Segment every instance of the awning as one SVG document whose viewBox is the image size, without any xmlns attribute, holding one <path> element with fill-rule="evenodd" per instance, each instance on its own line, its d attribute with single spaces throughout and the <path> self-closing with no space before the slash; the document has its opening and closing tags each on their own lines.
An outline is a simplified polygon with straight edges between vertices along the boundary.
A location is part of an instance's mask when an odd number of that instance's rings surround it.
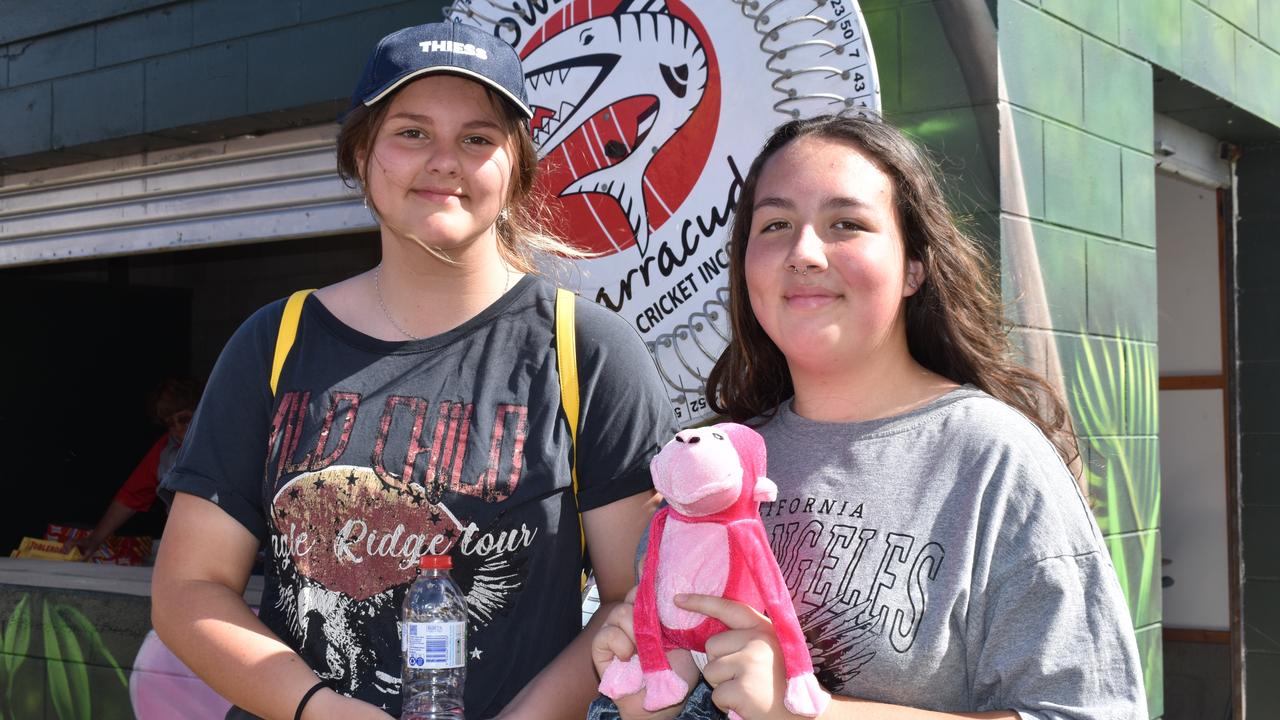
<svg viewBox="0 0 1280 720">
<path fill-rule="evenodd" d="M 5 177 L 0 189 L 0 267 L 34 264 L 368 230 L 377 227 L 357 192 L 345 186 L 336 174 L 334 148 L 337 127 L 324 126 L 192 146 Z"/>
</svg>

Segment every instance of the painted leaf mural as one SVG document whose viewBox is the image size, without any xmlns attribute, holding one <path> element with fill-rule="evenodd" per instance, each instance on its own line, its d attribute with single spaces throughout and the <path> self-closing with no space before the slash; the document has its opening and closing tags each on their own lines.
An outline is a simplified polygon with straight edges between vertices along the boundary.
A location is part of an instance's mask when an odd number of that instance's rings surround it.
<svg viewBox="0 0 1280 720">
<path fill-rule="evenodd" d="M 70 603 L 56 600 L 38 593 L 20 593 L 0 630 L 4 654 L 0 688 L 0 720 L 25 720 L 29 718 L 55 717 L 59 720 L 88 720 L 92 718 L 132 718 L 127 675 L 108 647 L 100 631 L 83 611 Z"/>
</svg>

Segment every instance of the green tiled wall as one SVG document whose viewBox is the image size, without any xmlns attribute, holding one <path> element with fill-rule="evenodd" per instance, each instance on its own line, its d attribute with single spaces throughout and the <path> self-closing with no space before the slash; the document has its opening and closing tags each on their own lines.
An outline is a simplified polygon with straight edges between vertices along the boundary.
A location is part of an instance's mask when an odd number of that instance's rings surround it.
<svg viewBox="0 0 1280 720">
<path fill-rule="evenodd" d="M 1245 32 L 1257 36 L 1259 27 L 1259 0 L 1209 0 L 1207 4 L 1214 12 L 1227 20 Z M 1266 5 L 1266 0 L 1261 3 Z"/>
<path fill-rule="evenodd" d="M 1129 243 L 1154 248 L 1156 244 L 1155 209 L 1155 179 L 1152 170 L 1152 158 L 1147 150 L 1140 151 L 1121 149 L 1122 168 L 1121 172 L 1122 214 L 1122 238 Z"/>
<path fill-rule="evenodd" d="M 1087 36 L 1083 40 L 1084 104 L 1084 128 L 1089 132 L 1107 140 L 1144 152 L 1149 152 L 1153 141 L 1153 114 L 1151 110 L 1153 89 L 1152 72 L 1149 64 L 1106 43 Z"/>
<path fill-rule="evenodd" d="M 1163 714 L 1159 573 L 1159 472 L 1156 412 L 1155 215 L 1154 202 L 1152 57 L 1182 58 L 1181 3 L 1120 0 L 1001 0 L 996 4 L 1002 83 L 996 105 L 986 101 L 990 88 L 963 88 L 962 63 L 973 59 L 954 55 L 934 2 L 874 0 L 863 4 L 880 68 L 886 114 L 939 153 L 951 186 L 965 188 L 951 197 L 959 212 L 991 213 L 988 203 L 998 205 L 1001 283 L 1011 319 L 1019 326 L 1012 337 L 1045 372 L 1060 370 L 1066 382 L 1070 408 L 1081 442 L 1091 500 L 1108 541 L 1138 629 L 1152 717 Z"/>
<path fill-rule="evenodd" d="M 932 72 L 913 74 L 913 82 L 900 84 L 901 110 L 907 112 L 952 107 L 967 107 L 971 105 L 970 94 L 958 63 L 949 60 L 949 43 L 937 11 L 932 3 L 903 6 L 898 19 L 903 67 L 910 68 L 932 66 Z M 879 57 L 880 47 L 875 44 L 874 49 Z"/>
<path fill-rule="evenodd" d="M 1215 88 L 1224 95 L 1234 95 L 1236 89 L 1234 55 L 1235 31 L 1229 22 L 1192 0 L 1183 0 L 1182 22 L 1182 38 L 1183 60 L 1181 71 L 1183 77 L 1205 88 Z"/>
<path fill-rule="evenodd" d="M 1158 439 L 1148 437 L 1091 439 L 1086 445 L 1087 461 L 1090 467 L 1090 494 L 1094 501 L 1096 516 L 1101 530 L 1108 535 L 1158 528 L 1160 483 Z M 1122 484 L 1129 492 L 1112 497 L 1108 491 L 1108 482 Z"/>
<path fill-rule="evenodd" d="M 1120 36 L 1119 46 L 1159 66 L 1181 75 L 1182 39 L 1182 0 L 1126 0 L 1118 3 Z"/>
<path fill-rule="evenodd" d="M 1139 628 L 1153 717 L 1163 714 L 1160 663 L 1158 585 L 1151 591 L 1158 568 L 1157 533 L 1160 494 L 1155 379 L 1157 288 L 1153 158 L 1153 64 L 1173 73 L 1274 124 L 1280 124 L 1280 2 L 1263 0 L 999 0 L 996 8 L 1002 73 L 1000 140 L 1003 288 L 1020 344 L 1059 359 L 1074 420 L 1082 435 L 1089 487 L 1100 525 L 1108 537 Z M 1242 290 L 1242 322 L 1265 315 L 1274 283 L 1270 274 L 1280 260 L 1271 218 L 1257 223 L 1259 239 L 1248 248 L 1257 263 L 1241 264 L 1241 272 L 1268 290 Z M 1280 434 L 1273 405 L 1244 407 L 1244 419 L 1255 434 L 1246 436 L 1242 464 L 1265 472 L 1280 466 L 1280 455 L 1264 448 Z M 1240 378 L 1255 394 L 1280 393 L 1280 342 L 1242 333 L 1257 363 L 1243 367 Z M 1252 611 L 1265 627 L 1272 619 L 1280 572 L 1272 561 L 1254 560 L 1259 579 L 1246 594 L 1246 626 Z M 1261 506 L 1245 510 L 1245 524 L 1265 534 L 1278 524 L 1276 492 L 1246 478 L 1246 495 Z M 1268 717 L 1280 707 L 1274 681 L 1250 684 L 1251 710 Z M 1280 647 L 1251 652 L 1246 672 L 1256 678 Z M 1030 247 L 1039 261 L 1039 274 L 1010 266 L 1012 256 L 1025 257 Z M 1264 185 L 1274 194 L 1280 171 Z M 1044 308 L 1026 306 L 1042 294 Z M 1269 627 L 1253 637 L 1272 637 Z"/>
<path fill-rule="evenodd" d="M 1055 332 L 1049 338 L 1061 367 L 1069 407 L 1076 432 L 1085 437 L 1096 436 L 1121 437 L 1125 435 L 1125 422 L 1123 395 L 1127 388 L 1115 379 L 1123 377 L 1124 357 L 1124 344 L 1117 339 L 1085 335 L 1076 330 L 1072 332 Z"/>
<path fill-rule="evenodd" d="M 1119 33 L 1119 20 L 1118 5 L 1123 4 L 1121 0 L 1040 0 L 1040 6 L 1046 11 L 1110 43 L 1115 44 Z"/>
<path fill-rule="evenodd" d="M 41 12 L 42 3 L 5 10 L 0 26 L 0 161 L 17 170 L 26 169 L 22 157 L 64 151 L 66 158 L 78 160 L 169 146 L 164 132 L 248 116 L 267 128 L 290 123 L 278 113 L 295 112 L 294 120 L 325 121 L 332 119 L 344 101 L 372 43 L 391 29 L 442 18 L 443 0 L 281 0 L 263 3 L 255 0 L 186 0 L 161 4 L 154 0 L 105 0 L 93 3 L 56 3 Z M 189 88 L 201 89 L 199 101 L 192 100 Z"/>
<path fill-rule="evenodd" d="M 1136 628 L 1143 628 L 1157 625 L 1161 617 L 1160 565 L 1146 567 L 1145 558 L 1151 556 L 1159 557 L 1159 530 L 1150 530 L 1128 533 L 1114 534 L 1108 537 L 1108 547 L 1118 572 L 1139 572 L 1138 583 L 1128 594 L 1126 598 L 1131 618 Z"/>
<path fill-rule="evenodd" d="M 1008 311 L 1011 319 L 1021 326 L 1072 331 L 1082 327 L 1086 320 L 1086 236 L 1062 228 L 1010 216 L 1003 219 L 1001 236 L 1002 240 L 1001 275 L 1003 294 L 1009 304 Z M 1032 306 L 1040 302 L 1039 296 L 1025 295 L 1026 285 L 1021 269 L 1014 262 L 1015 257 L 1036 257 L 1048 311 L 1046 324 Z"/>
<path fill-rule="evenodd" d="M 1044 132 L 1045 198 L 1045 218 L 1051 223 L 1117 239 L 1122 233 L 1121 155 L 1119 146 L 1075 127 L 1046 120 Z"/>
<path fill-rule="evenodd" d="M 1093 508 L 1106 537 L 1139 634 L 1152 718 L 1163 714 L 1162 662 L 1160 656 L 1159 472 L 1156 409 L 1156 301 L 1152 67 L 1143 55 L 1176 55 L 1182 38 L 1169 28 L 1152 27 L 1161 11 L 1157 3 L 1099 0 L 1090 2 L 1002 0 L 998 5 L 1000 63 L 1006 82 L 1002 90 L 1002 153 L 1002 286 L 1012 321 L 1027 326 L 1047 317 L 1049 329 L 1029 328 L 1025 340 L 1046 343 L 1042 350 L 1059 363 L 1074 425 L 1080 435 L 1085 474 Z M 1038 266 L 1011 273 L 1009 259 L 1028 243 L 1034 244 Z M 1039 312 L 1025 305 L 1041 297 L 1045 307 Z M 1142 53 L 1130 45 L 1145 43 Z"/>
<path fill-rule="evenodd" d="M 994 129 L 998 121 L 993 103 L 972 103 L 971 97 L 994 98 L 995 88 L 972 88 L 962 69 L 963 61 L 952 51 L 955 38 L 950 35 L 941 15 L 932 0 L 877 0 L 860 3 L 875 52 L 881 84 L 883 110 L 887 118 L 928 147 L 945 176 L 945 187 L 954 208 L 973 222 L 974 231 L 994 241 L 1000 199 Z"/>
<path fill-rule="evenodd" d="M 1280 118 L 1280 54 L 1269 48 L 1260 41 L 1245 35 L 1237 34 L 1235 49 L 1236 71 L 1236 81 L 1240 88 L 1271 88 L 1271 92 L 1251 95 L 1243 100 L 1242 107 L 1264 117 Z"/>
<path fill-rule="evenodd" d="M 43 659 L 14 655 L 0 654 L 0 660 L 5 668 L 13 668 L 8 674 L 10 687 L 6 687 L 6 709 L 13 717 L 28 718 L 44 718 L 47 701 L 46 670 Z"/>
<path fill-rule="evenodd" d="M 1159 624 L 1137 630 L 1136 634 L 1139 653 L 1143 663 L 1144 677 L 1148 700 L 1148 710 L 1151 717 L 1161 717 L 1164 713 L 1164 673 L 1162 633 Z"/>
<path fill-rule="evenodd" d="M 1159 477 L 1155 411 L 1156 354 L 1154 180 L 1152 158 L 1152 70 L 1145 58 L 1121 45 L 1120 37 L 1142 37 L 1154 52 L 1178 53 L 1180 34 L 1149 36 L 1132 25 L 1143 20 L 1128 0 L 996 2 L 1002 79 L 998 104 L 987 103 L 990 88 L 967 88 L 967 97 L 956 94 L 967 75 L 959 65 L 972 59 L 954 55 L 934 2 L 877 0 L 862 2 L 879 63 L 886 114 L 939 153 L 951 187 L 964 187 L 951 198 L 959 212 L 990 213 L 988 203 L 998 205 L 1001 281 L 1011 320 L 1019 325 L 1012 338 L 1028 355 L 1043 373 L 1059 367 L 1067 380 L 1070 408 L 1078 429 L 1094 508 L 1109 543 L 1137 626 L 1152 717 L 1163 714 L 1159 573 Z"/>
<path fill-rule="evenodd" d="M 1091 236 L 1087 245 L 1088 260 L 1087 277 L 1088 332 L 1099 335 L 1119 335 L 1128 339 L 1156 341 L 1156 259 L 1154 250 L 1111 241 Z"/>
<path fill-rule="evenodd" d="M 1017 58 L 1016 62 L 1010 61 L 1001 62 L 1005 82 L 1004 95 L 1014 105 L 1070 125 L 1081 126 L 1083 122 L 1083 35 L 1066 23 L 1023 2 L 1004 0 L 999 5 L 999 45 L 1002 58 Z"/>
<path fill-rule="evenodd" d="M 988 166 L 987 144 L 984 137 L 984 119 L 995 120 L 994 108 L 990 106 L 976 107 L 952 107 L 889 115 L 890 119 L 909 134 L 921 141 L 933 154 L 937 163 L 950 180 L 945 187 L 953 208 L 962 213 L 971 214 L 996 209 L 999 202 L 996 171 Z"/>
<path fill-rule="evenodd" d="M 1108 546 L 1118 574 L 1126 579 L 1125 592 L 1130 614 L 1137 632 L 1143 667 L 1149 715 L 1154 718 L 1163 715 L 1163 663 L 1160 657 L 1161 601 L 1160 566 L 1159 562 L 1151 562 L 1151 558 L 1159 558 L 1159 530 L 1109 535 Z"/>
<path fill-rule="evenodd" d="M 1266 2 L 1259 5 L 1259 38 L 1272 49 L 1280 49 L 1280 3 Z"/>
<path fill-rule="evenodd" d="M 1040 117 L 1016 108 L 1009 108 L 1010 122 L 1002 133 L 1012 146 L 1002 151 L 1001 207 L 1005 209 L 1018 208 L 1017 214 L 1036 219 L 1043 219 L 1045 211 L 1044 121 Z"/>
</svg>

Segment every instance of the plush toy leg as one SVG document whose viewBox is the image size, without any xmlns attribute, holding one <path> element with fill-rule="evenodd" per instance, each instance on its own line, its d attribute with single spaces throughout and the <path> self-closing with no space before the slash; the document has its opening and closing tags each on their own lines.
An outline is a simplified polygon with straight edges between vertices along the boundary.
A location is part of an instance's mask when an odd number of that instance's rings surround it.
<svg viewBox="0 0 1280 720">
<path fill-rule="evenodd" d="M 643 707 L 646 711 L 653 712 L 683 702 L 689 691 L 689 685 L 676 673 L 670 669 L 644 674 L 644 683 L 646 690 Z"/>
<path fill-rule="evenodd" d="M 788 679 L 784 699 L 784 706 L 793 714 L 811 717 L 817 717 L 824 711 L 830 699 L 830 695 L 822 689 L 813 673 L 807 673 Z"/>
<path fill-rule="evenodd" d="M 602 675 L 598 691 L 614 700 L 635 693 L 644 686 L 644 678 L 638 655 L 633 655 L 629 661 L 624 662 L 617 658 L 611 662 Z"/>
</svg>

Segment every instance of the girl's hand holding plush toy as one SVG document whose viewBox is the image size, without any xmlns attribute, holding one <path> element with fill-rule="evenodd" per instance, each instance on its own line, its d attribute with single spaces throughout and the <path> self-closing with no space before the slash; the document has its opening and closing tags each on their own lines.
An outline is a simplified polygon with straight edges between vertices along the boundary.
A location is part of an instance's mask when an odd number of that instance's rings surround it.
<svg viewBox="0 0 1280 720">
<path fill-rule="evenodd" d="M 653 713 L 682 704 L 690 689 L 685 658 L 691 650 L 709 654 L 704 676 L 716 689 L 713 699 L 733 718 L 786 717 L 786 712 L 816 718 L 831 699 L 815 679 L 810 656 L 783 578 L 770 549 L 759 514 L 759 503 L 776 499 L 776 487 L 765 475 L 764 440 L 747 426 L 725 423 L 681 432 L 650 463 L 655 486 L 668 503 L 650 523 L 649 546 L 635 600 L 631 628 L 626 627 L 625 605 L 615 609 L 594 648 L 598 665 L 610 651 L 619 650 L 601 674 L 600 692 L 616 700 L 644 689 L 643 710 Z M 677 659 L 682 672 L 675 671 L 671 657 Z M 627 658 L 633 636 L 635 654 Z"/>
<path fill-rule="evenodd" d="M 634 602 L 637 588 L 633 588 L 620 603 L 613 605 L 604 622 L 595 635 L 592 642 L 593 661 L 598 675 L 603 675 L 611 663 L 620 658 L 631 658 L 636 655 L 633 625 Z M 644 693 L 636 693 L 614 699 L 622 720 L 668 720 L 677 716 L 682 709 L 682 702 L 653 712 L 646 711 L 643 707 Z M 666 656 L 674 671 L 691 687 L 698 681 L 699 670 L 689 652 L 679 649 L 667 650 Z"/>
<path fill-rule="evenodd" d="M 714 703 L 730 715 L 751 720 L 793 720 L 798 717 L 811 717 L 805 713 L 792 713 L 784 701 L 788 688 L 795 683 L 788 680 L 781 650 L 775 629 L 769 618 L 748 605 L 724 598 L 704 595 L 679 595 L 675 604 L 688 610 L 703 614 L 723 622 L 729 629 L 709 639 L 706 644 L 707 663 L 702 672 L 704 678 L 714 689 L 712 696 Z M 826 696 L 814 680 L 811 687 Z M 825 699 L 819 703 L 819 714 L 826 704 Z"/>
</svg>

